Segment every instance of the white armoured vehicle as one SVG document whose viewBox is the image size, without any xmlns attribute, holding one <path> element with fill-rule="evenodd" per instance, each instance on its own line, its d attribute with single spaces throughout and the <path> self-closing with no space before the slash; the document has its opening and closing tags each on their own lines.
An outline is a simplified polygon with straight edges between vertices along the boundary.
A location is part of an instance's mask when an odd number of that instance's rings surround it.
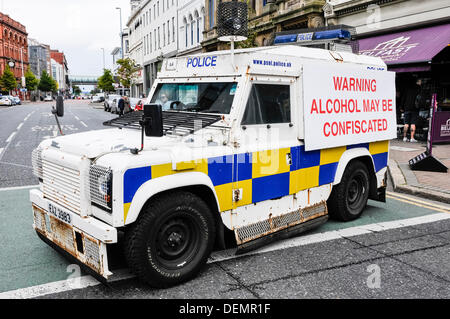
<svg viewBox="0 0 450 319">
<path fill-rule="evenodd" d="M 395 92 L 394 75 L 379 58 L 287 45 L 281 46 L 209 53 L 165 60 L 157 79 L 150 92 L 144 111 L 132 113 L 106 123 L 108 129 L 60 137 L 44 141 L 33 153 L 33 165 L 40 182 L 40 189 L 30 191 L 34 217 L 34 227 L 40 237 L 52 246 L 60 248 L 103 277 L 108 278 L 112 273 L 108 266 L 107 246 L 122 240 L 128 265 L 144 281 L 155 287 L 169 286 L 191 279 L 204 264 L 213 249 L 224 249 L 231 241 L 239 253 L 254 249 L 276 238 L 294 235 L 323 223 L 331 216 L 344 221 L 353 220 L 361 215 L 369 198 L 384 201 L 389 141 L 396 137 Z"/>
</svg>

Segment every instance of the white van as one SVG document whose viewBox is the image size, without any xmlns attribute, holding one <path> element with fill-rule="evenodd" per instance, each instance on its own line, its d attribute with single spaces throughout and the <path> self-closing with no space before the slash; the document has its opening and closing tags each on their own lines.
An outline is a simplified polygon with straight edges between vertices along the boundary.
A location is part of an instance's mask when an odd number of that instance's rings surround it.
<svg viewBox="0 0 450 319">
<path fill-rule="evenodd" d="M 105 278 L 112 274 L 108 267 L 107 246 L 123 238 L 127 262 L 133 272 L 150 285 L 160 287 L 175 285 L 194 277 L 204 264 L 212 250 L 236 246 L 239 253 L 254 249 L 277 238 L 294 235 L 327 222 L 328 215 L 343 221 L 354 220 L 361 215 L 369 198 L 384 201 L 388 158 L 389 140 L 396 137 L 395 84 L 394 77 L 380 58 L 294 46 L 283 46 L 238 50 L 233 53 L 223 51 L 165 60 L 147 101 L 144 112 L 134 112 L 106 123 L 113 128 L 65 136 L 45 141 L 33 152 L 33 166 L 40 181 L 40 189 L 30 191 L 34 217 L 34 227 L 41 238 L 51 245 L 59 247 Z M 141 124 L 145 127 L 145 137 L 141 138 Z"/>
</svg>

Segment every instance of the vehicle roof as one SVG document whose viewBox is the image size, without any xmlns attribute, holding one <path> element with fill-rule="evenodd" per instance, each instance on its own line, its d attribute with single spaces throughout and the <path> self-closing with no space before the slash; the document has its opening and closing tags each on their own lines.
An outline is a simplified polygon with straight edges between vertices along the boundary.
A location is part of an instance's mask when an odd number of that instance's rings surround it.
<svg viewBox="0 0 450 319">
<path fill-rule="evenodd" d="M 202 53 L 190 56 L 186 56 L 170 59 L 166 59 L 160 73 L 160 78 L 171 77 L 210 76 L 235 75 L 241 75 L 247 72 L 257 71 L 275 75 L 298 73 L 302 65 L 310 61 L 320 61 L 334 63 L 339 59 L 340 63 L 358 64 L 382 68 L 386 69 L 386 65 L 381 58 L 338 51 L 332 51 L 295 45 L 281 45 L 277 46 L 261 47 L 246 49 L 239 49 L 234 51 L 234 67 L 233 64 L 230 50 Z M 193 59 L 202 60 L 212 57 L 215 57 L 216 66 L 212 67 L 193 67 L 189 67 L 189 61 Z M 255 61 L 270 62 L 278 62 L 282 65 L 289 64 L 290 68 L 284 68 L 277 65 L 262 64 L 258 65 Z"/>
</svg>

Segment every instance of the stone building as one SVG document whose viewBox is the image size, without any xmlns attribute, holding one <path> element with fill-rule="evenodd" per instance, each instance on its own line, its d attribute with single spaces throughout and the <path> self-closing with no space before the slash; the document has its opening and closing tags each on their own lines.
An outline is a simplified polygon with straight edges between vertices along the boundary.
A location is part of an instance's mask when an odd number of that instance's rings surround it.
<svg viewBox="0 0 450 319">
<path fill-rule="evenodd" d="M 29 65 L 28 54 L 28 34 L 25 26 L 6 15 L 0 12 L 0 74 L 4 74 L 3 73 L 7 64 L 14 66 L 10 67 L 19 83 L 23 75 L 26 71 Z"/>
<path fill-rule="evenodd" d="M 70 85 L 69 80 L 69 73 L 68 64 L 64 53 L 57 50 L 51 50 L 50 55 L 52 60 L 52 76 L 58 83 L 59 92 L 64 93 L 69 90 Z M 57 76 L 55 76 L 55 68 L 56 72 Z M 53 62 L 53 61 L 57 64 L 56 66 Z"/>
<path fill-rule="evenodd" d="M 249 20 L 248 24 L 250 37 L 254 37 L 254 44 L 258 46 L 269 45 L 276 32 L 286 31 L 305 28 L 316 28 L 324 25 L 323 8 L 326 0 L 251 0 L 248 2 L 249 16 Z M 217 33 L 217 14 L 218 0 L 205 0 L 205 10 L 206 8 L 204 39 L 202 43 L 204 50 L 208 52 L 217 50 L 228 49 L 230 44 L 218 42 Z"/>
</svg>

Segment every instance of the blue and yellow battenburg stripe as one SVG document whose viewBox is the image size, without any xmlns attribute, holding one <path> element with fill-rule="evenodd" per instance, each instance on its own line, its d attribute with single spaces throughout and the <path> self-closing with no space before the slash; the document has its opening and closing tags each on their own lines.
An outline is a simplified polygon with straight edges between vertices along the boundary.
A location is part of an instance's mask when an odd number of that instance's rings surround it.
<svg viewBox="0 0 450 319">
<path fill-rule="evenodd" d="M 303 146 L 224 156 L 177 163 L 175 171 L 171 163 L 131 169 L 127 170 L 124 175 L 124 214 L 125 220 L 133 198 L 140 186 L 149 180 L 182 172 L 191 171 L 202 172 L 210 177 L 217 195 L 221 212 L 226 211 L 250 204 L 294 194 L 304 190 L 328 184 L 333 183 L 340 158 L 346 150 L 354 148 L 367 148 L 372 156 L 376 173 L 387 166 L 389 141 L 382 141 L 307 152 Z M 233 202 L 233 189 L 242 189 L 242 199 L 237 202 Z"/>
</svg>

